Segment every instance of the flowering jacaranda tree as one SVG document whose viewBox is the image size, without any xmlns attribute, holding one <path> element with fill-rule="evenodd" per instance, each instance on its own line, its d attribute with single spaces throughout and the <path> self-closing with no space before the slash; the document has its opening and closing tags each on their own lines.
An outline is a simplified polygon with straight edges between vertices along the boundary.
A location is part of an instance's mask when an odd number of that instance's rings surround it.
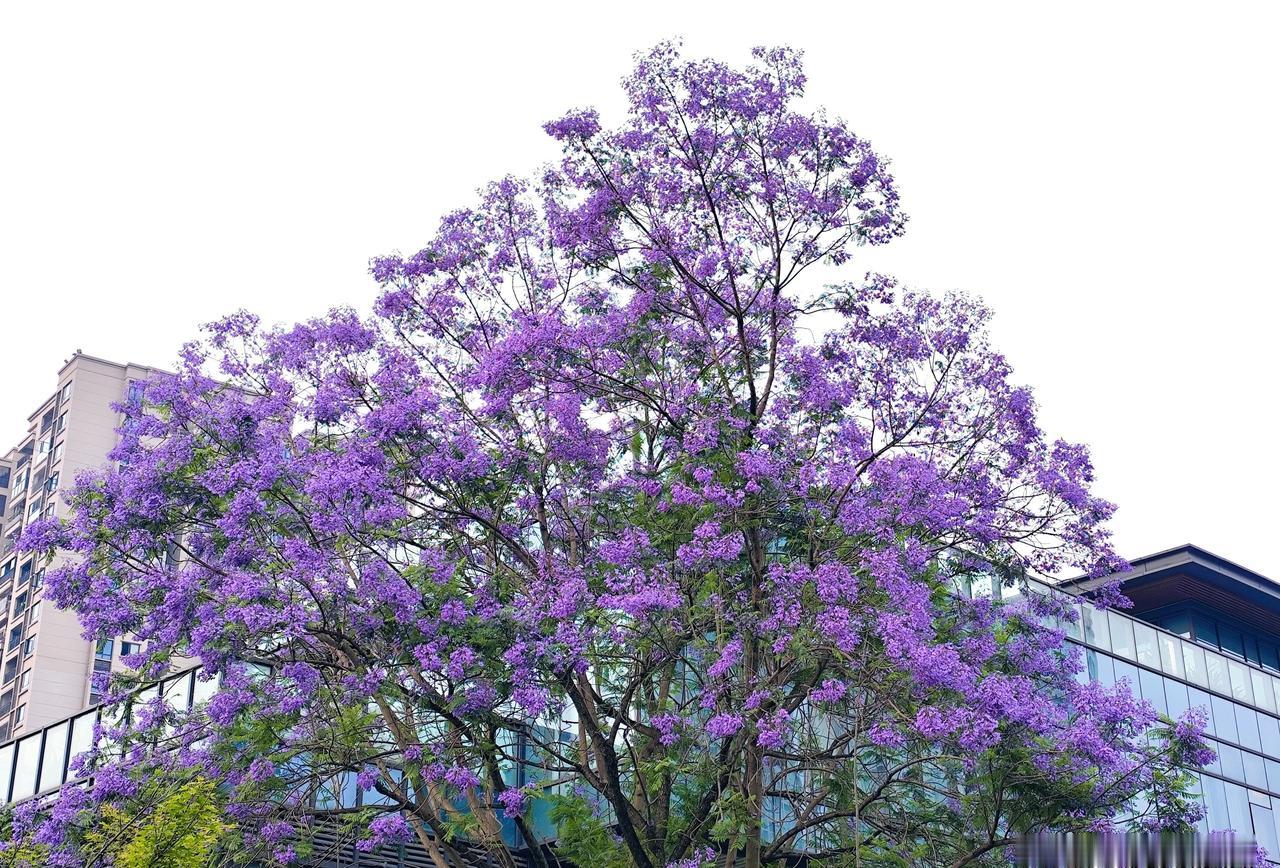
<svg viewBox="0 0 1280 868">
<path fill-rule="evenodd" d="M 538 866 L 769 864 L 805 853 L 817 864 L 985 865 L 1019 832 L 1131 824 L 1177 829 L 1196 819 L 1178 768 L 1206 758 L 1196 718 L 1164 723 L 1125 690 L 1080 683 L 1059 600 L 1029 593 L 1003 606 L 955 590 L 976 577 L 1017 589 L 1030 577 L 1117 569 L 1104 525 L 1114 508 L 1093 494 L 1086 449 L 1044 437 L 1031 398 L 986 339 L 987 310 L 969 298 L 908 293 L 880 275 L 853 280 L 841 268 L 860 245 L 883 245 L 902 233 L 905 220 L 887 163 L 841 121 L 799 108 L 805 78 L 796 52 L 760 49 L 747 69 L 682 58 L 673 45 L 641 55 L 625 85 L 630 114 L 612 130 L 586 109 L 547 124 L 564 157 L 533 179 L 506 178 L 485 188 L 475 206 L 450 213 L 421 252 L 373 261 L 381 293 L 369 317 L 345 310 L 290 328 L 265 328 L 248 313 L 229 317 L 184 351 L 178 373 L 148 383 L 127 405 L 114 467 L 79 481 L 69 524 L 33 524 L 24 546 L 76 553 L 46 581 L 57 604 L 76 608 L 93 636 L 132 633 L 146 642 L 139 679 L 194 657 L 221 685 L 201 712 L 177 714 L 156 697 L 104 731 L 91 787 L 28 811 L 14 824 L 58 865 L 87 861 L 95 816 L 170 777 L 217 781 L 239 838 L 229 852 L 286 864 L 306 856 L 314 830 L 342 822 L 365 848 L 416 838 L 437 865 L 514 864 L 518 847 Z M 548 808 L 560 831 L 556 849 L 543 848 Z M 339 791 L 366 793 L 358 811 Z"/>
</svg>

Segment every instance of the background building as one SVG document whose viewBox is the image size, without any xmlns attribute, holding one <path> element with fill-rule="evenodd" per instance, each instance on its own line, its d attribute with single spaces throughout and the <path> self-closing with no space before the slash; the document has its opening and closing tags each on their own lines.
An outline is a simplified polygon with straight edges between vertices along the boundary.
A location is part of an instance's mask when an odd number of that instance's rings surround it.
<svg viewBox="0 0 1280 868">
<path fill-rule="evenodd" d="M 1280 862 L 1280 583 L 1197 547 L 1188 545 L 1134 560 L 1132 571 L 1122 574 L 1123 589 L 1134 605 L 1129 611 L 1101 611 L 1082 601 L 1080 623 L 1070 631 L 1070 640 L 1084 647 L 1086 667 L 1079 677 L 1110 684 L 1124 678 L 1160 712 L 1175 718 L 1190 707 L 1203 707 L 1208 714 L 1208 732 L 1219 759 L 1199 773 L 1199 792 L 1207 815 L 1200 830 L 1227 829 L 1253 836 L 1268 852 L 1271 862 Z M 1069 582 L 1067 588 L 1084 591 L 1110 579 Z"/>
<path fill-rule="evenodd" d="M 121 655 L 135 650 L 129 642 L 117 640 L 92 643 L 84 639 L 76 615 L 44 604 L 42 588 L 45 566 L 29 556 L 18 556 L 15 541 L 26 523 L 39 517 L 65 514 L 66 506 L 60 495 L 82 470 L 102 467 L 115 443 L 121 416 L 112 405 L 125 399 L 132 383 L 154 374 L 156 369 L 130 364 L 117 364 L 77 352 L 58 372 L 55 391 L 29 416 L 29 432 L 15 448 L 0 455 L 0 686 L 0 741 L 69 716 L 98 700 L 91 690 L 92 673 L 120 666 Z"/>
</svg>

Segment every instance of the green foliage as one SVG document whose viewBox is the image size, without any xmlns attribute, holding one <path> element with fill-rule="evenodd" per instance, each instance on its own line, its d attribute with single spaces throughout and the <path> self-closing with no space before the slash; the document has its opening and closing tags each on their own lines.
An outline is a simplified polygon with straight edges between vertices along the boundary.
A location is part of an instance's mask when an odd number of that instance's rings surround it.
<svg viewBox="0 0 1280 868">
<path fill-rule="evenodd" d="M 632 863 L 625 848 L 602 819 L 598 817 L 586 799 L 573 795 L 558 795 L 550 797 L 552 803 L 550 817 L 560 830 L 556 850 L 572 864 L 594 868 L 632 868 Z"/>
<path fill-rule="evenodd" d="M 144 815 L 110 806 L 103 808 L 97 822 L 85 837 L 89 848 L 117 868 L 202 868 L 212 862 L 221 840 L 231 828 L 223 818 L 219 793 L 214 783 L 202 778 L 194 778 L 159 798 L 150 812 Z"/>
</svg>

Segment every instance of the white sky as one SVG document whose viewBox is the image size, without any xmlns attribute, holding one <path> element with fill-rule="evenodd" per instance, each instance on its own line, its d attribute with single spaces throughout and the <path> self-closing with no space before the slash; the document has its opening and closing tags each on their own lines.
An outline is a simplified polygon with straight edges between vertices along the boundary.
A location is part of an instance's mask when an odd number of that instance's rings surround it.
<svg viewBox="0 0 1280 868">
<path fill-rule="evenodd" d="M 977 291 L 996 309 L 995 340 L 1037 392 L 1048 431 L 1092 444 L 1102 493 L 1122 506 L 1114 526 L 1120 551 L 1131 557 L 1190 541 L 1280 579 L 1280 547 L 1275 544 L 1280 463 L 1274 450 L 1280 269 L 1276 254 L 1280 194 L 1279 7 L 1273 3 L 1071 3 L 958 3 L 713 4 L 637 2 L 623 4 L 301 3 L 10 3 L 0 6 L 0 298 L 0 446 L 16 442 L 29 411 L 54 388 L 55 371 L 73 350 L 164 367 L 201 323 L 244 306 L 275 322 L 319 314 L 333 304 L 365 305 L 375 290 L 365 271 L 370 255 L 422 247 L 443 212 L 467 203 L 476 186 L 503 173 L 525 173 L 558 153 L 539 125 L 571 106 L 593 104 L 616 120 L 631 53 L 667 36 L 684 36 L 687 53 L 743 61 L 751 45 L 787 43 L 807 51 L 811 101 L 825 105 L 892 159 L 911 221 L 907 238 L 861 257 L 860 266 L 893 272 L 914 286 Z"/>
</svg>

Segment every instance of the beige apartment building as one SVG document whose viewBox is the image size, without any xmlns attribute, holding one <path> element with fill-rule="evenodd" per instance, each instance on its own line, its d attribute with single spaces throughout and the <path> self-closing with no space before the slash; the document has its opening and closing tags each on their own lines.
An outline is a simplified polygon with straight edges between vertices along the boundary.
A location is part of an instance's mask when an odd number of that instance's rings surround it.
<svg viewBox="0 0 1280 868">
<path fill-rule="evenodd" d="M 104 467 L 115 444 L 122 415 L 111 406 L 126 399 L 133 384 L 156 373 L 156 369 L 130 364 L 117 364 L 77 352 L 58 372 L 55 392 L 29 416 L 29 432 L 14 449 L 0 455 L 0 692 L 0 742 L 72 714 L 99 700 L 91 690 L 92 674 L 122 668 L 121 657 L 136 650 L 130 641 L 110 640 L 95 643 L 84 639 L 76 615 L 43 602 L 43 581 L 47 565 L 15 552 L 15 542 L 25 523 L 41 516 L 65 515 L 68 508 L 61 496 L 82 470 Z"/>
</svg>

